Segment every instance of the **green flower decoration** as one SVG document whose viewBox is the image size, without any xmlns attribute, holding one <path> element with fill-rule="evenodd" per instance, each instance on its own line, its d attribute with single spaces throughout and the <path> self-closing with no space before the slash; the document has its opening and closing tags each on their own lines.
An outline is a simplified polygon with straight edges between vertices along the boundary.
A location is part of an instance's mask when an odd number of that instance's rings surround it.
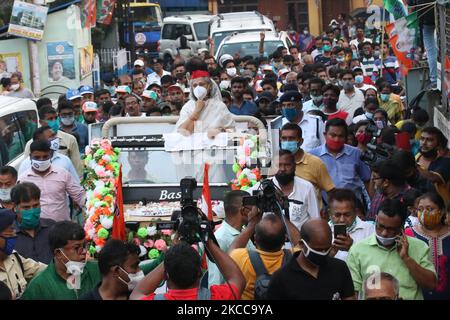
<svg viewBox="0 0 450 320">
<path fill-rule="evenodd" d="M 155 259 L 159 257 L 160 255 L 159 251 L 156 249 L 151 249 L 148 254 L 148 257 L 151 259 Z"/>
<path fill-rule="evenodd" d="M 143 228 L 139 228 L 137 234 L 140 238 L 144 238 L 148 236 L 148 234 L 147 229 L 142 227 Z"/>
<path fill-rule="evenodd" d="M 97 234 L 99 238 L 103 239 L 107 239 L 109 235 L 109 233 L 105 228 L 101 228 L 98 232 Z"/>
</svg>

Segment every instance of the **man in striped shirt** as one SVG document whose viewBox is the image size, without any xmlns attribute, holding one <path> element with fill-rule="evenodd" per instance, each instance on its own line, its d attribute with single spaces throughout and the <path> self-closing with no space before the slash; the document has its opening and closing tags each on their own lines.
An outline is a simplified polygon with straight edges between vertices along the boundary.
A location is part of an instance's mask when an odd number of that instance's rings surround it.
<svg viewBox="0 0 450 320">
<path fill-rule="evenodd" d="M 372 78 L 374 73 L 376 74 L 378 72 L 378 68 L 375 64 L 375 59 L 373 56 L 373 48 L 372 43 L 368 42 L 364 42 L 362 45 L 362 57 L 361 62 L 364 73 L 364 75 Z"/>
<path fill-rule="evenodd" d="M 382 72 L 382 77 L 388 82 L 392 85 L 397 83 L 397 79 L 400 77 L 399 72 L 399 66 L 397 58 L 391 54 L 391 49 L 385 44 L 382 49 L 383 60 L 383 64 L 381 64 L 381 59 L 376 59 L 375 64 L 377 67 L 378 71 L 376 75 L 377 76 Z"/>
</svg>

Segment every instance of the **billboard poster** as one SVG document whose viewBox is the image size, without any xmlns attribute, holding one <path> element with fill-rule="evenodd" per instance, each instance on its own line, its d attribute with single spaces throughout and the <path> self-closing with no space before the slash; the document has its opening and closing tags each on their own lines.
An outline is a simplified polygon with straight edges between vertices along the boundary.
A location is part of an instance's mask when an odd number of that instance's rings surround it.
<svg viewBox="0 0 450 320">
<path fill-rule="evenodd" d="M 47 49 L 48 71 L 49 82 L 56 82 L 72 80 L 76 79 L 75 73 L 75 69 L 74 50 L 73 45 L 66 41 L 59 41 L 57 42 L 47 42 Z"/>
<path fill-rule="evenodd" d="M 80 73 L 81 79 L 85 78 L 86 77 L 92 73 L 93 61 L 94 58 L 93 53 L 93 47 L 91 44 L 90 46 L 83 48 L 80 49 Z"/>
<path fill-rule="evenodd" d="M 47 17 L 48 8 L 46 7 L 32 4 L 16 0 L 13 5 L 11 17 L 9 26 L 8 30 L 8 34 L 19 37 L 27 38 L 33 40 L 42 40 L 45 25 Z"/>
</svg>

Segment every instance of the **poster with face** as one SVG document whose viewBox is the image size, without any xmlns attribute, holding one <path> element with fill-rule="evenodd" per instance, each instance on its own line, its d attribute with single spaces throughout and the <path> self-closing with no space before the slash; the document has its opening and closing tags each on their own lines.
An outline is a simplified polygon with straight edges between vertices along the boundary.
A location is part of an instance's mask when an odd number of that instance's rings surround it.
<svg viewBox="0 0 450 320">
<path fill-rule="evenodd" d="M 23 73 L 21 52 L 16 52 L 14 53 L 4 53 L 0 54 L 0 79 L 4 77 L 10 77 L 11 74 L 15 72 L 19 72 Z"/>
<path fill-rule="evenodd" d="M 75 70 L 74 51 L 73 47 L 69 42 L 65 41 L 61 41 L 57 42 L 48 42 L 47 45 L 48 74 L 49 78 L 49 82 L 57 82 L 73 80 L 75 79 Z"/>
<path fill-rule="evenodd" d="M 93 53 L 93 47 L 91 44 L 90 46 L 83 48 L 80 49 L 80 74 L 82 79 L 86 77 L 92 73 L 93 59 L 94 58 Z"/>
</svg>

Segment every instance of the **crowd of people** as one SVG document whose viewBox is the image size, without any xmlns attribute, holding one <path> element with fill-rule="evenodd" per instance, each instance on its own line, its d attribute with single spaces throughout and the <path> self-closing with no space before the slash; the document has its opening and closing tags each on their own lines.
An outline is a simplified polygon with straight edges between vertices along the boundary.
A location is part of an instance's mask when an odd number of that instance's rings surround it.
<svg viewBox="0 0 450 320">
<path fill-rule="evenodd" d="M 306 29 L 290 48 L 280 47 L 268 56 L 264 56 L 264 33 L 261 33 L 260 56 L 221 55 L 216 61 L 212 48 L 186 61 L 179 57 L 168 66 L 157 58 L 138 57 L 128 75 L 103 75 L 103 88 L 96 90 L 88 86 L 72 89 L 60 97 L 55 110 L 48 98 L 37 99 L 40 126 L 25 149 L 29 157 L 17 170 L 7 166 L 0 168 L 0 297 L 8 299 L 79 299 L 100 300 L 141 299 L 148 300 L 317 299 L 321 300 L 358 299 L 450 299 L 449 269 L 450 237 L 450 153 L 446 136 L 431 124 L 427 110 L 406 104 L 404 85 L 397 60 L 387 42 L 382 45 L 378 34 L 370 35 L 363 25 L 348 25 L 344 14 L 322 36 L 312 37 Z M 196 248 L 176 239 L 160 261 L 140 267 L 139 246 L 118 240 L 109 240 L 95 260 L 88 256 L 84 229 L 76 221 L 70 208 L 83 208 L 87 196 L 80 182 L 84 169 L 80 159 L 88 142 L 87 125 L 106 121 L 114 117 L 158 117 L 165 115 L 179 115 L 176 131 L 184 135 L 206 131 L 211 139 L 223 131 L 237 130 L 233 115 L 246 115 L 258 118 L 264 124 L 276 117 L 283 117 L 278 140 L 280 151 L 272 160 L 277 163 L 277 172 L 270 178 L 283 194 L 292 201 L 287 221 L 275 213 L 261 213 L 256 206 L 244 205 L 243 198 L 250 193 L 239 190 L 229 191 L 224 197 L 225 218 L 215 233 L 217 243 L 209 239 L 205 248 L 210 254 L 206 267 Z M 12 75 L 10 82 L 1 80 L 4 90 L 13 92 L 12 96 L 29 97 L 18 76 Z M 164 279 L 169 290 L 165 294 L 154 293 Z"/>
</svg>

